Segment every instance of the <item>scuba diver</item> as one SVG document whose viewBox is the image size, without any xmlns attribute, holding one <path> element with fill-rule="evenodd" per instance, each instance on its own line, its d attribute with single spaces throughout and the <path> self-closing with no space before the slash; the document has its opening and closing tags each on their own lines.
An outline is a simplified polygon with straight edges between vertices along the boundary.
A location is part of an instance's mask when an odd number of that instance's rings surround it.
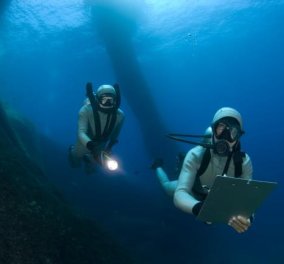
<svg viewBox="0 0 284 264">
<path fill-rule="evenodd" d="M 240 138 L 244 134 L 242 118 L 238 111 L 229 107 L 223 107 L 216 112 L 213 118 L 211 125 L 206 131 L 205 135 L 201 136 L 177 134 L 169 134 L 168 137 L 175 140 L 191 144 L 198 145 L 187 152 L 182 168 L 177 181 L 170 181 L 162 168 L 162 163 L 155 164 L 151 167 L 155 170 L 163 189 L 170 195 L 173 195 L 175 206 L 185 212 L 197 216 L 210 189 L 213 184 L 215 177 L 219 175 L 235 177 L 239 177 L 245 179 L 252 179 L 252 174 L 253 170 L 250 157 L 244 152 L 241 151 Z M 250 226 L 254 216 L 247 218 L 240 215 L 236 215 L 231 218 L 228 223 L 231 227 L 239 233 L 244 233 Z M 202 137 L 204 141 L 196 142 L 190 140 L 184 139 L 186 137 Z"/>
<path fill-rule="evenodd" d="M 118 138 L 124 121 L 124 112 L 119 108 L 121 99 L 120 98 L 120 92 L 119 87 L 116 83 L 115 85 L 104 84 L 100 86 L 94 94 L 91 83 L 87 83 L 86 88 L 87 99 L 85 101 L 79 112 L 77 138 L 76 144 L 69 147 L 69 153 L 68 157 L 70 165 L 73 168 L 80 167 L 83 160 L 86 174 L 90 174 L 95 172 L 95 165 L 98 164 L 111 170 L 115 170 L 117 168 L 117 164 L 115 160 L 111 158 L 111 151 L 113 146 L 118 142 Z"/>
</svg>

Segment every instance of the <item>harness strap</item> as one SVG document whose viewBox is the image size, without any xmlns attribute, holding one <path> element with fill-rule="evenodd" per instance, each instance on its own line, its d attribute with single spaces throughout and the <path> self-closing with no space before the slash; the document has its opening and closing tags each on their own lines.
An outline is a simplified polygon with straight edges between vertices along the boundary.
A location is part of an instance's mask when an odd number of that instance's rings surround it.
<svg viewBox="0 0 284 264">
<path fill-rule="evenodd" d="M 239 177 L 241 176 L 243 171 L 242 170 L 242 165 L 244 156 L 245 158 L 245 153 L 240 151 L 236 152 L 235 152 L 233 156 L 233 159 L 235 167 L 235 177 Z"/>
<path fill-rule="evenodd" d="M 92 104 L 92 106 L 94 119 L 95 123 L 95 127 L 96 133 L 94 137 L 95 140 L 100 140 L 101 138 L 101 122 L 98 111 L 95 106 L 94 108 Z"/>
<path fill-rule="evenodd" d="M 201 164 L 197 172 L 197 173 L 196 177 L 200 177 L 206 170 L 209 164 L 211 157 L 211 153 L 209 148 L 206 148 L 205 153 L 204 151 L 204 156 L 203 156 Z"/>
<path fill-rule="evenodd" d="M 119 108 L 121 103 L 121 99 L 120 88 L 118 83 L 115 83 L 113 86 L 116 92 L 116 109 L 117 109 Z"/>
<path fill-rule="evenodd" d="M 226 175 L 228 171 L 229 165 L 233 155 L 233 152 L 230 152 L 228 157 L 223 171 L 222 176 Z"/>
<path fill-rule="evenodd" d="M 197 199 L 204 200 L 206 197 L 208 193 L 208 191 L 203 188 L 200 180 L 200 176 L 205 172 L 209 164 L 211 157 L 211 153 L 209 148 L 206 148 L 202 159 L 201 164 L 197 172 L 194 184 L 192 189 Z"/>
<path fill-rule="evenodd" d="M 93 115 L 95 123 L 96 135 L 94 139 L 97 140 L 99 140 L 101 137 L 101 124 L 99 115 L 97 109 L 97 102 L 95 96 L 93 92 L 92 83 L 88 82 L 86 85 L 86 94 L 90 101 L 93 113 Z"/>
<path fill-rule="evenodd" d="M 106 139 L 111 133 L 112 132 L 116 122 L 117 118 L 117 111 L 118 110 L 114 111 L 113 112 L 108 114 L 106 124 L 104 128 L 103 135 L 102 133 L 102 138 L 105 138 Z"/>
</svg>

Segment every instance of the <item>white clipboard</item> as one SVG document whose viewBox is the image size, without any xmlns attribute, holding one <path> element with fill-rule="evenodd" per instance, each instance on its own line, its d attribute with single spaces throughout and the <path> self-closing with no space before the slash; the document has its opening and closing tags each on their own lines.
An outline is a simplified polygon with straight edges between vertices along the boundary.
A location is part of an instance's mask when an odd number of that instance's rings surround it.
<svg viewBox="0 0 284 264">
<path fill-rule="evenodd" d="M 228 223 L 229 219 L 233 216 L 241 215 L 249 218 L 263 202 L 265 199 L 277 185 L 277 182 L 272 182 L 253 180 L 223 176 L 217 176 L 211 188 L 197 217 L 197 219 L 205 222 L 220 223 Z"/>
</svg>

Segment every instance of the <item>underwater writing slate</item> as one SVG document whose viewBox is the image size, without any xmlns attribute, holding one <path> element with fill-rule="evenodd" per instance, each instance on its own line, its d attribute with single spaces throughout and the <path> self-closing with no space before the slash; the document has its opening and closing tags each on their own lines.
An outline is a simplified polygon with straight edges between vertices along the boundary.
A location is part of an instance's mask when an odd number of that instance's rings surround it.
<svg viewBox="0 0 284 264">
<path fill-rule="evenodd" d="M 255 180 L 249 180 L 238 178 L 223 176 L 217 176 L 211 188 L 197 217 L 197 219 L 205 222 L 220 223 L 228 223 L 229 219 L 233 216 L 241 215 L 249 218 L 263 202 L 272 191 L 277 186 L 276 182 L 261 181 Z"/>
</svg>

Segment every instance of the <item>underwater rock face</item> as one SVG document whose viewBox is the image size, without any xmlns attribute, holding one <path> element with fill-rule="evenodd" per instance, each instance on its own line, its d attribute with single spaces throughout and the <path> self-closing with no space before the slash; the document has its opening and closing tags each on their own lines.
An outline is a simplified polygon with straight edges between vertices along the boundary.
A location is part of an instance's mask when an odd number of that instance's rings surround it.
<svg viewBox="0 0 284 264">
<path fill-rule="evenodd" d="M 106 234 L 93 222 L 87 219 L 82 218 L 74 213 L 68 205 L 59 194 L 54 186 L 47 179 L 43 171 L 31 157 L 27 151 L 31 148 L 30 143 L 22 140 L 21 133 L 24 134 L 31 130 L 27 127 L 15 125 L 15 120 L 11 120 L 3 107 L 0 103 L 0 146 L 1 150 L 0 155 L 0 264 L 25 263 L 59 264 L 106 263 L 133 263 L 125 252 Z"/>
</svg>

